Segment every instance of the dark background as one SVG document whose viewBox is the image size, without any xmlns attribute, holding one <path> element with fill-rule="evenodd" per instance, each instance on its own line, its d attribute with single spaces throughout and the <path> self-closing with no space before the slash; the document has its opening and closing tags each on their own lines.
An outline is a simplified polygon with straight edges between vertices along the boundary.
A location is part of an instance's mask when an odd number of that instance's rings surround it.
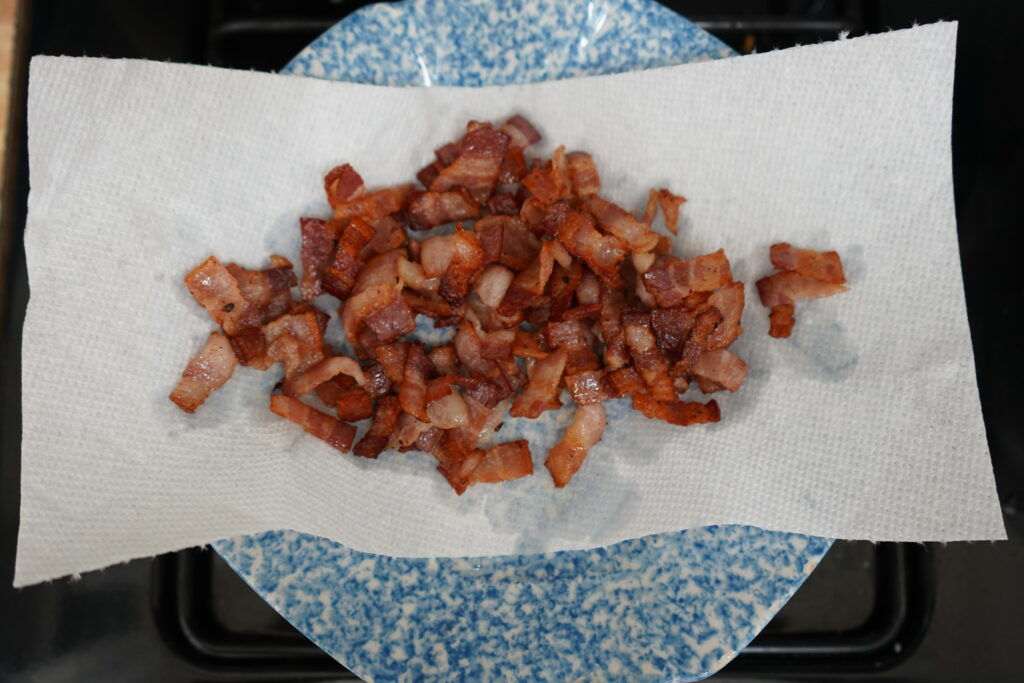
<svg viewBox="0 0 1024 683">
<path fill-rule="evenodd" d="M 897 681 L 1024 680 L 1024 448 L 1021 392 L 1020 336 L 1011 332 L 1024 310 L 1024 290 L 1020 270 L 1024 160 L 1019 93 L 1024 74 L 1018 35 L 1024 23 L 1024 2 L 812 2 L 806 1 L 665 2 L 744 52 L 833 39 L 838 31 L 875 32 L 943 19 L 960 20 L 954 106 L 954 169 L 959 238 L 978 378 L 991 452 L 1010 542 L 964 543 L 907 548 L 926 559 L 932 603 L 920 622 L 924 635 L 889 641 L 895 652 L 884 671 L 804 674 L 814 680 L 847 678 Z M 248 680 L 258 675 L 252 671 L 231 674 L 184 654 L 177 630 L 170 634 L 165 617 L 169 573 L 198 564 L 218 589 L 201 597 L 226 619 L 253 624 L 287 643 L 303 642 L 211 554 L 197 551 L 117 566 L 81 577 L 14 591 L 11 587 L 17 529 L 20 422 L 20 341 L 27 287 L 21 239 L 27 190 L 24 121 L 25 68 L 33 53 L 145 58 L 276 71 L 310 40 L 362 2 L 132 2 L 125 0 L 31 2 L 22 12 L 20 67 L 12 94 L 12 125 L 0 237 L 9 249 L 7 263 L 0 262 L 0 410 L 0 681 Z M 862 586 L 837 580 L 848 567 L 870 562 L 877 549 L 867 544 L 840 542 L 768 630 L 784 634 L 788 624 L 809 619 L 825 624 L 857 618 Z M 714 679 L 793 678 L 784 665 L 768 675 L 739 661 Z M 343 669 L 317 658 L 308 675 L 343 676 Z M 272 679 L 294 678 L 287 670 L 267 665 L 262 672 Z"/>
</svg>

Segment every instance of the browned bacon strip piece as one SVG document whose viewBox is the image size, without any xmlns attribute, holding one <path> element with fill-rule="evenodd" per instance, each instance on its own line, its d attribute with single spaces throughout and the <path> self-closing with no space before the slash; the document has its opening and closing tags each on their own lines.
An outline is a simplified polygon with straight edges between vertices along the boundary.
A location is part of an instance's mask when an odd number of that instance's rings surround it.
<svg viewBox="0 0 1024 683">
<path fill-rule="evenodd" d="M 606 414 L 602 404 L 596 404 L 577 406 L 573 421 L 563 434 L 561 439 L 549 453 L 544 465 L 549 471 L 556 487 L 563 488 L 581 467 L 591 448 L 599 442 L 602 437 L 606 424 Z"/>
<path fill-rule="evenodd" d="M 529 445 L 526 440 L 518 440 L 496 445 L 484 452 L 479 464 L 473 469 L 469 479 L 469 484 L 484 483 L 497 483 L 513 480 L 533 474 L 533 464 Z"/>
<path fill-rule="evenodd" d="M 225 384 L 233 374 L 237 361 L 228 338 L 220 332 L 212 332 L 209 337 L 206 344 L 194 358 L 190 360 L 177 385 L 170 395 L 170 400 L 185 412 L 192 413 L 209 397 L 211 393 Z"/>
<path fill-rule="evenodd" d="M 675 400 L 671 401 L 658 401 L 646 394 L 637 393 L 632 395 L 632 402 L 633 408 L 641 412 L 650 419 L 659 419 L 675 425 L 684 426 L 695 424 L 700 424 L 720 421 L 721 416 L 719 407 L 715 399 L 705 403 Z"/>
<path fill-rule="evenodd" d="M 607 387 L 607 382 L 603 372 L 599 370 L 588 370 L 573 374 L 566 374 L 565 379 L 566 386 L 570 392 L 574 402 L 578 405 L 587 405 L 595 403 L 600 403 L 612 397 Z"/>
<path fill-rule="evenodd" d="M 764 306 L 769 307 L 794 303 L 797 299 L 806 298 L 822 298 L 834 295 L 848 290 L 846 286 L 830 283 L 792 271 L 782 271 L 756 281 L 761 302 Z"/>
<path fill-rule="evenodd" d="M 585 204 L 600 228 L 604 231 L 617 237 L 634 252 L 645 252 L 653 250 L 658 242 L 659 236 L 651 230 L 649 226 L 636 219 L 632 214 L 613 203 L 595 195 L 585 199 Z"/>
<path fill-rule="evenodd" d="M 360 252 L 372 237 L 374 233 L 373 228 L 364 221 L 358 218 L 353 218 L 342 232 L 331 264 L 322 275 L 321 290 L 343 299 L 349 296 L 360 272 L 363 267 L 363 262 L 360 258 Z"/>
<path fill-rule="evenodd" d="M 748 371 L 748 364 L 726 349 L 704 352 L 691 369 L 691 373 L 698 378 L 703 378 L 731 392 L 735 392 L 742 386 Z"/>
<path fill-rule="evenodd" d="M 341 221 L 346 221 L 357 216 L 371 224 L 383 219 L 387 216 L 405 208 L 409 194 L 413 188 L 412 184 L 383 189 L 370 193 L 358 196 L 339 204 L 333 206 L 335 218 Z"/>
<path fill-rule="evenodd" d="M 542 359 L 536 360 L 530 370 L 529 381 L 524 391 L 516 397 L 510 410 L 510 415 L 514 417 L 524 417 L 535 419 L 545 410 L 550 409 L 558 400 L 557 395 L 566 363 L 567 355 L 565 349 L 558 349 Z"/>
<path fill-rule="evenodd" d="M 691 292 L 708 292 L 716 290 L 732 281 L 729 262 L 722 249 L 712 253 L 684 260 L 668 256 L 660 256 L 649 270 L 641 275 L 641 279 L 646 290 L 653 295 L 659 306 L 667 308 L 680 305 Z"/>
<path fill-rule="evenodd" d="M 499 171 L 509 140 L 508 136 L 487 125 L 469 131 L 460 142 L 460 154 L 451 164 L 444 168 L 430 186 L 432 192 L 444 192 L 456 187 L 462 187 L 469 191 L 474 200 L 480 204 L 485 203 L 492 193 L 497 182 Z"/>
<path fill-rule="evenodd" d="M 436 226 L 452 222 L 478 218 L 480 214 L 479 206 L 465 188 L 456 188 L 445 192 L 421 192 L 415 191 L 410 194 L 408 209 L 409 227 L 414 230 L 427 230 Z"/>
<path fill-rule="evenodd" d="M 481 248 L 475 233 L 460 228 L 452 236 L 452 258 L 441 280 L 438 291 L 439 295 L 454 306 L 461 305 L 468 291 L 472 279 L 485 263 L 485 253 Z"/>
<path fill-rule="evenodd" d="M 281 395 L 272 395 L 270 403 L 271 411 L 302 426 L 306 432 L 323 440 L 333 447 L 343 452 L 348 452 L 355 437 L 356 431 L 355 427 L 311 407 L 292 397 Z"/>
<path fill-rule="evenodd" d="M 366 379 L 360 366 L 355 360 L 344 356 L 334 356 L 320 361 L 302 373 L 293 377 L 284 383 L 282 387 L 282 392 L 287 395 L 297 397 L 308 393 L 324 383 L 340 374 L 344 374 L 351 377 L 360 385 L 366 384 Z"/>
<path fill-rule="evenodd" d="M 300 289 L 302 298 L 306 300 L 312 299 L 322 293 L 321 279 L 325 270 L 330 265 L 339 231 L 337 225 L 330 221 L 304 217 L 300 219 L 301 243 L 301 259 L 303 271 L 303 276 Z"/>
<path fill-rule="evenodd" d="M 576 151 L 568 154 L 566 158 L 570 176 L 573 195 L 577 198 L 582 198 L 597 194 L 601 187 L 600 177 L 596 166 L 590 154 L 583 152 Z"/>
<path fill-rule="evenodd" d="M 399 386 L 399 400 L 403 410 L 422 422 L 431 422 L 426 410 L 426 382 L 433 367 L 421 344 L 408 344 L 404 368 L 403 378 Z"/>
<path fill-rule="evenodd" d="M 770 322 L 770 336 L 777 338 L 785 338 L 790 336 L 795 322 L 794 315 L 794 303 L 777 305 L 772 307 L 769 318 Z"/>
<path fill-rule="evenodd" d="M 351 165 L 345 164 L 334 168 L 326 174 L 324 181 L 324 188 L 329 204 L 334 208 L 352 199 L 365 194 L 364 181 Z"/>
<path fill-rule="evenodd" d="M 212 256 L 187 274 L 184 279 L 185 285 L 198 303 L 204 307 L 212 319 L 223 328 L 229 336 L 233 336 L 248 328 L 258 327 L 261 323 L 259 310 L 245 299 L 238 283 L 225 266 L 216 257 Z"/>
<path fill-rule="evenodd" d="M 678 222 L 680 206 L 687 200 L 683 197 L 672 193 L 668 190 L 664 188 L 657 190 L 657 199 L 665 219 L 665 227 L 675 236 L 678 232 Z"/>
<path fill-rule="evenodd" d="M 657 346 L 656 337 L 651 327 L 650 314 L 634 311 L 626 311 L 622 316 L 625 342 L 630 351 L 633 362 L 643 379 L 652 397 L 658 400 L 674 400 L 676 396 L 673 384 L 668 372 L 668 368 L 661 351 Z"/>
<path fill-rule="evenodd" d="M 335 402 L 339 419 L 350 422 L 356 422 L 371 417 L 373 413 L 372 397 L 363 389 L 357 387 L 340 393 Z"/>
<path fill-rule="evenodd" d="M 802 275 L 836 285 L 844 284 L 846 280 L 841 261 L 837 252 L 833 251 L 821 252 L 811 250 L 794 248 L 790 243 L 778 243 L 772 245 L 770 249 L 770 259 L 773 266 L 780 270 L 787 271 L 794 271 Z"/>
<path fill-rule="evenodd" d="M 401 410 L 401 406 L 398 397 L 391 395 L 387 395 L 378 399 L 370 428 L 353 450 L 356 455 L 372 459 L 377 457 L 386 447 L 390 436 L 394 430 Z"/>
</svg>

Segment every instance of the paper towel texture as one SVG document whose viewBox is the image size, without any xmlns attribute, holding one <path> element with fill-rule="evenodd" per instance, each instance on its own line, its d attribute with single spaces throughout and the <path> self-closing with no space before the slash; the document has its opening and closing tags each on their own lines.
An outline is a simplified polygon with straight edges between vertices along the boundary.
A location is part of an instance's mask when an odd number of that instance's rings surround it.
<svg viewBox="0 0 1024 683">
<path fill-rule="evenodd" d="M 31 63 L 29 109 L 31 187 L 26 243 L 31 293 L 24 333 L 21 525 L 15 583 L 21 585 L 243 533 L 283 527 L 326 536 L 360 550 L 406 556 L 477 555 L 594 547 L 641 535 L 727 522 L 843 538 L 911 541 L 1004 538 L 979 404 L 956 242 L 950 155 L 950 119 L 956 24 L 939 25 L 704 64 L 526 86 L 472 89 L 393 89 L 163 63 L 39 57 Z M 717 425 L 680 428 L 615 409 L 605 436 L 567 490 L 554 490 L 546 471 L 508 485 L 475 487 L 457 498 L 425 455 L 389 453 L 374 462 L 339 453 L 268 411 L 268 394 L 281 373 L 243 369 L 191 417 L 166 399 L 184 366 L 214 326 L 181 284 L 185 272 L 209 255 L 257 268 L 276 250 L 298 262 L 298 216 L 328 214 L 321 187 L 323 173 L 340 162 L 353 163 L 371 187 L 404 182 L 470 119 L 497 120 L 520 111 L 543 131 L 545 152 L 560 144 L 593 152 L 609 198 L 636 209 L 650 187 L 668 187 L 688 197 L 676 253 L 693 255 L 725 247 L 736 278 L 748 283 L 743 335 L 733 348 L 752 368 L 739 394 L 718 396 L 724 419 Z M 829 299 L 798 303 L 794 337 L 772 340 L 752 282 L 770 272 L 768 246 L 777 241 L 840 251 L 852 291 Z M 550 425 L 533 443 L 537 466 L 556 435 Z"/>
</svg>

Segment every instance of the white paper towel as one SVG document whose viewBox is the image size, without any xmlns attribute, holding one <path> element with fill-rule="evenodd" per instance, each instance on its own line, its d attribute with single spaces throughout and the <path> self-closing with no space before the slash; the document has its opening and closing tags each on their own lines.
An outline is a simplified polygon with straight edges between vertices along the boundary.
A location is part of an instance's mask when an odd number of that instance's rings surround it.
<svg viewBox="0 0 1024 683">
<path fill-rule="evenodd" d="M 827 536 L 881 540 L 999 539 L 1004 537 L 976 388 L 956 242 L 950 156 L 950 120 L 956 25 L 949 23 L 748 57 L 630 74 L 500 88 L 392 89 L 162 63 L 38 57 L 31 64 L 29 108 L 31 187 L 26 244 L 31 290 L 23 344 L 23 427 L 21 524 L 15 583 L 21 585 L 243 533 L 283 527 L 324 535 L 361 550 L 407 556 L 472 555 L 593 547 L 643 535 L 714 523 L 740 523 Z M 501 486 L 480 485 L 457 498 L 423 454 L 385 454 L 376 462 L 341 454 L 267 411 L 268 394 L 279 375 L 243 369 L 193 416 L 185 416 L 166 399 L 184 366 L 214 327 L 180 282 L 186 271 L 210 254 L 257 268 L 273 250 L 298 260 L 298 216 L 328 214 L 320 184 L 325 171 L 340 162 L 351 162 L 373 187 L 405 181 L 470 119 L 496 120 L 521 111 L 543 130 L 548 151 L 560 143 L 594 153 L 608 197 L 634 208 L 644 203 L 647 187 L 668 187 L 689 197 L 677 250 L 688 256 L 725 247 L 737 279 L 748 282 L 745 334 L 733 347 L 752 367 L 740 393 L 718 397 L 724 417 L 718 425 L 678 428 L 633 414 L 614 421 L 567 490 L 554 490 L 546 473 Z M 782 241 L 841 253 L 853 290 L 831 299 L 799 303 L 794 337 L 772 340 L 752 282 L 770 271 L 768 245 Z M 546 455 L 540 442 L 533 447 L 538 466 Z"/>
</svg>

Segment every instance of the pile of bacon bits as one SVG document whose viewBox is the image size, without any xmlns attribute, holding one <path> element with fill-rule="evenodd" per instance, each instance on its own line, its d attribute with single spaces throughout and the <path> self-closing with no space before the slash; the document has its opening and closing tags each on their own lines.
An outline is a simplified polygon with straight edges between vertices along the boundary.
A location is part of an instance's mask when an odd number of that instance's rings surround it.
<svg viewBox="0 0 1024 683">
<path fill-rule="evenodd" d="M 283 362 L 284 380 L 269 409 L 342 451 L 373 459 L 386 449 L 419 450 L 437 457 L 439 471 L 459 494 L 474 483 L 507 481 L 533 473 L 528 442 L 492 443 L 506 416 L 533 418 L 562 406 L 563 387 L 576 405 L 574 419 L 544 461 L 557 487 L 566 486 L 606 427 L 604 400 L 627 397 L 644 416 L 683 426 L 720 420 L 718 403 L 680 400 L 693 382 L 705 393 L 741 388 L 748 365 L 727 349 L 741 333 L 744 287 L 733 279 L 723 250 L 685 260 L 671 255 L 669 239 L 650 227 L 660 207 L 667 231 L 676 233 L 682 196 L 654 189 L 640 218 L 600 196 L 599 172 L 589 154 L 557 149 L 549 160 L 530 159 L 525 151 L 541 137 L 528 121 L 516 115 L 500 126 L 471 121 L 463 138 L 435 150 L 436 160 L 416 174 L 419 183 L 368 191 L 358 173 L 347 164 L 328 172 L 324 183 L 333 218 L 300 218 L 302 277 L 298 283 L 289 260 L 272 255 L 269 269 L 252 271 L 210 257 L 185 277 L 186 287 L 221 328 L 190 363 L 170 399 L 190 413 L 230 378 L 237 363 L 262 370 Z M 793 290 L 793 278 L 816 277 L 823 267 L 802 252 L 789 250 L 776 264 L 789 270 L 766 279 L 760 294 L 781 307 L 810 290 Z M 341 326 L 358 357 L 341 356 L 323 343 L 328 315 L 311 305 L 323 293 L 338 299 Z M 453 343 L 431 348 L 403 338 L 415 329 L 418 315 L 431 319 L 435 327 L 455 327 Z M 355 421 L 373 419 L 357 443 Z M 302 400 L 315 393 L 332 414 Z M 423 233 L 455 222 L 448 234 Z"/>
<path fill-rule="evenodd" d="M 790 337 L 795 321 L 794 316 L 795 300 L 802 298 L 823 298 L 849 290 L 844 285 L 846 280 L 839 255 L 836 251 L 821 252 L 795 248 L 788 243 L 778 243 L 770 247 L 770 262 L 779 271 L 756 282 L 762 305 L 770 309 L 770 336 L 778 338 Z"/>
</svg>

